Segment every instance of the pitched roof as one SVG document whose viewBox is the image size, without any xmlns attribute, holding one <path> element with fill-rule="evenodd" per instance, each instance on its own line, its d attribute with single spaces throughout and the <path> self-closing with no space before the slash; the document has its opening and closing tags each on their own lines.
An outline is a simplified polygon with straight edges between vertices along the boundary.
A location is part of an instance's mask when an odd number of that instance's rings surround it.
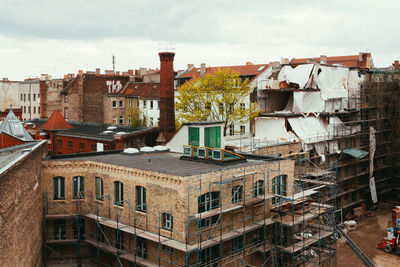
<svg viewBox="0 0 400 267">
<path fill-rule="evenodd" d="M 160 92 L 159 83 L 147 83 L 133 82 L 129 82 L 125 87 L 123 90 L 122 95 L 126 96 L 130 96 L 144 98 L 148 98 L 159 99 L 160 97 Z"/>
<path fill-rule="evenodd" d="M 29 133 L 24 127 L 22 123 L 13 112 L 11 108 L 8 114 L 4 120 L 0 124 L 0 134 L 5 133 L 20 140 L 25 141 L 34 141 L 30 134 Z"/>
<path fill-rule="evenodd" d="M 59 130 L 72 128 L 72 126 L 66 121 L 58 110 L 55 110 L 49 118 L 40 128 L 42 130 Z"/>
<path fill-rule="evenodd" d="M 189 80 L 193 78 L 193 77 L 197 78 L 208 74 L 212 74 L 219 70 L 219 69 L 223 70 L 227 70 L 228 69 L 237 72 L 242 76 L 254 76 L 250 81 L 250 82 L 253 80 L 264 71 L 269 67 L 269 64 L 245 64 L 247 65 L 231 66 L 207 67 L 205 69 L 205 71 L 202 75 L 201 70 L 201 68 L 194 68 L 180 75 L 179 78 L 189 78 Z"/>
<path fill-rule="evenodd" d="M 372 66 L 372 61 L 371 54 L 369 53 L 360 53 L 359 55 L 339 56 L 337 56 L 327 57 L 327 64 L 341 64 L 346 67 L 353 68 L 358 68 L 356 67 L 365 68 L 371 68 Z M 290 65 L 297 65 L 311 63 L 308 61 L 315 61 L 319 63 L 321 62 L 321 57 L 317 57 L 313 58 L 305 58 L 293 59 L 290 63 Z"/>
</svg>

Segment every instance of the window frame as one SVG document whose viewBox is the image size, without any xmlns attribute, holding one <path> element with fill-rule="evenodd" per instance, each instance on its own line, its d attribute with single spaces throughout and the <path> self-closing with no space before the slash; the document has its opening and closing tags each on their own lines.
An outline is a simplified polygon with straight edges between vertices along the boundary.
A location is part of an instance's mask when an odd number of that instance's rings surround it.
<svg viewBox="0 0 400 267">
<path fill-rule="evenodd" d="M 104 193 L 103 188 L 104 190 L 103 183 L 103 178 L 99 177 L 95 177 L 95 187 L 96 195 L 96 199 L 102 201 L 104 200 Z M 99 182 L 99 186 L 98 188 L 98 184 Z M 98 190 L 99 188 L 99 192 Z"/>
<path fill-rule="evenodd" d="M 112 100 L 112 106 L 115 110 L 117 107 L 117 100 Z"/>
<path fill-rule="evenodd" d="M 73 179 L 73 199 L 84 199 L 85 197 L 84 190 L 85 192 L 84 181 L 84 177 L 82 176 L 74 176 Z M 80 193 L 79 195 L 78 193 L 78 188 Z"/>
<path fill-rule="evenodd" d="M 115 181 L 114 184 L 114 198 L 115 202 L 114 203 L 115 205 L 123 207 L 123 200 L 124 202 L 123 193 L 123 183 L 119 181 Z"/>
<path fill-rule="evenodd" d="M 53 177 L 53 199 L 56 200 L 65 200 L 65 178 L 61 176 L 55 176 L 57 177 Z M 55 191 L 55 188 L 57 187 L 57 191 Z M 61 195 L 63 196 L 59 196 L 59 194 Z M 57 186 L 56 185 L 57 183 Z"/>
<path fill-rule="evenodd" d="M 232 186 L 232 204 L 234 204 L 242 201 L 243 199 L 243 185 Z"/>
<path fill-rule="evenodd" d="M 257 180 L 254 184 L 254 195 L 255 197 L 263 195 L 265 191 L 264 184 L 264 180 Z"/>
<path fill-rule="evenodd" d="M 147 213 L 147 209 L 146 192 L 146 188 L 141 186 L 136 186 L 136 210 Z"/>
<path fill-rule="evenodd" d="M 118 250 L 124 250 L 124 232 L 118 229 L 115 229 L 116 233 L 115 246 Z"/>
<path fill-rule="evenodd" d="M 171 213 L 162 213 L 162 227 L 164 230 L 173 231 L 173 217 Z"/>
<path fill-rule="evenodd" d="M 65 240 L 66 238 L 66 221 L 62 219 L 58 219 L 54 221 L 53 228 L 54 232 L 52 233 L 54 234 L 53 236 L 54 240 Z"/>
</svg>

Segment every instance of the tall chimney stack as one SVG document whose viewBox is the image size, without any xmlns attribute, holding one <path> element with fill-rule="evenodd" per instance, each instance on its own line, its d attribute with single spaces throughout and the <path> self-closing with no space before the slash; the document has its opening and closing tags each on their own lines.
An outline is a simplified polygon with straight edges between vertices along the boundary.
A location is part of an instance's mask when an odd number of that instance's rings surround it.
<svg viewBox="0 0 400 267">
<path fill-rule="evenodd" d="M 160 121 L 159 130 L 160 132 L 156 142 L 163 145 L 169 141 L 173 136 L 175 132 L 175 121 L 174 98 L 174 73 L 173 64 L 175 53 L 171 52 L 159 52 L 160 62 Z"/>
<path fill-rule="evenodd" d="M 399 60 L 395 60 L 394 63 L 394 70 L 399 70 L 400 68 Z"/>
</svg>

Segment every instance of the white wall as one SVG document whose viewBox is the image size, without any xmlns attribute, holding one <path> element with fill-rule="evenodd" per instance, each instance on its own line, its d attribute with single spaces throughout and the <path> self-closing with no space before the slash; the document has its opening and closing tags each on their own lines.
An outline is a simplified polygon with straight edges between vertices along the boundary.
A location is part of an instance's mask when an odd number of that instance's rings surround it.
<svg viewBox="0 0 400 267">
<path fill-rule="evenodd" d="M 10 104 L 15 108 L 20 108 L 19 93 L 19 86 L 18 82 L 2 81 L 0 81 L 0 111 L 4 111 L 9 108 L 10 108 Z"/>
<path fill-rule="evenodd" d="M 140 99 L 139 102 L 139 108 L 141 113 L 146 116 L 147 120 L 147 126 L 153 126 L 157 127 L 160 115 L 159 104 L 159 99 Z M 151 102 L 153 102 L 153 107 L 151 107 Z"/>
</svg>

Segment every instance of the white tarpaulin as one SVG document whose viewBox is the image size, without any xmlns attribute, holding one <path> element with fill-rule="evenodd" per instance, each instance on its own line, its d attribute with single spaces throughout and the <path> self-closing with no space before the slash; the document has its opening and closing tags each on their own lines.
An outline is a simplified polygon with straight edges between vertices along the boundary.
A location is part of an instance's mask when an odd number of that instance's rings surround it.
<svg viewBox="0 0 400 267">
<path fill-rule="evenodd" d="M 346 126 L 338 117 L 330 117 L 329 119 L 329 123 L 327 126 L 328 131 L 330 136 L 343 136 L 357 133 L 357 132 L 361 131 L 361 126 L 359 125 L 350 125 Z"/>
<path fill-rule="evenodd" d="M 363 74 L 358 70 L 351 70 L 349 71 L 348 82 L 348 87 L 349 95 L 352 96 L 359 96 L 360 88 L 360 83 L 364 82 L 364 74 Z"/>
<path fill-rule="evenodd" d="M 285 118 L 278 118 L 256 117 L 255 120 L 255 139 L 268 141 L 293 142 L 297 142 L 298 138 L 292 133 L 287 131 L 285 125 Z"/>
<path fill-rule="evenodd" d="M 300 89 L 303 89 L 309 80 L 310 76 L 310 74 L 314 66 L 314 64 L 303 64 L 305 65 L 300 65 L 294 68 L 290 66 L 283 66 L 278 76 L 278 81 L 280 82 L 285 81 L 289 84 L 290 83 L 294 83 L 298 84 Z"/>
<path fill-rule="evenodd" d="M 370 163 L 370 170 L 369 174 L 370 178 L 369 182 L 371 193 L 371 197 L 374 203 L 378 202 L 377 201 L 377 197 L 375 185 L 375 181 L 373 176 L 374 168 L 374 156 L 376 148 L 376 141 L 375 136 L 376 130 L 371 125 L 370 130 L 370 154 L 369 152 L 370 158 L 369 157 Z"/>
<path fill-rule="evenodd" d="M 347 81 L 349 74 L 349 68 L 342 67 L 338 67 L 322 66 L 316 63 L 313 71 L 315 83 L 321 91 L 321 98 L 325 100 L 335 98 L 348 98 L 347 85 Z"/>
<path fill-rule="evenodd" d="M 307 144 L 320 142 L 325 141 L 329 139 L 328 133 L 321 118 L 311 117 L 300 117 L 296 118 L 289 118 L 288 120 L 293 130 L 298 137 L 302 139 L 303 142 Z"/>
<path fill-rule="evenodd" d="M 321 99 L 320 92 L 293 92 L 293 105 L 291 111 L 296 112 L 302 112 L 306 113 L 313 112 L 321 112 L 325 111 L 325 106 L 324 101 L 325 100 Z"/>
</svg>

